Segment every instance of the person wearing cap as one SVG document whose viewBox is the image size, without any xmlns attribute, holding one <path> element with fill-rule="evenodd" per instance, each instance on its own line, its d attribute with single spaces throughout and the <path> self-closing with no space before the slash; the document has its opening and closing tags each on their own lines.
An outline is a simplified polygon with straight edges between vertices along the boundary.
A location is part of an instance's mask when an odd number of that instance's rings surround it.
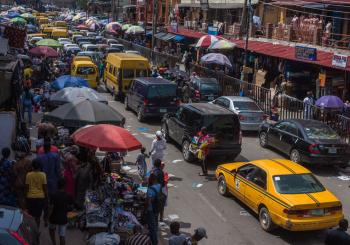
<svg viewBox="0 0 350 245">
<path fill-rule="evenodd" d="M 200 227 L 194 230 L 194 234 L 190 237 L 186 238 L 186 245 L 197 245 L 199 241 L 203 239 L 204 238 L 208 239 L 205 228 L 201 227 Z"/>
<path fill-rule="evenodd" d="M 164 139 L 161 131 L 158 131 L 157 130 L 155 139 L 152 142 L 151 149 L 149 153 L 149 154 L 151 157 L 152 166 L 154 166 L 154 163 L 156 159 L 158 159 L 163 160 L 164 154 L 165 149 L 166 151 L 167 145 L 165 139 Z"/>
</svg>

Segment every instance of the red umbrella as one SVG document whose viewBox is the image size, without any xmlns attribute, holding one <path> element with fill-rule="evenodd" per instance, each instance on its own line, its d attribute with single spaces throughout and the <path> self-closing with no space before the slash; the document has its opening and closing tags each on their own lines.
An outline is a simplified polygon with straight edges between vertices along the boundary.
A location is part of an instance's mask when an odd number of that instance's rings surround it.
<svg viewBox="0 0 350 245">
<path fill-rule="evenodd" d="M 123 152 L 135 150 L 140 149 L 142 145 L 130 132 L 123 128 L 117 126 L 106 124 L 99 124 L 97 125 L 89 126 L 82 128 L 78 130 L 72 134 L 73 141 L 78 145 L 85 147 L 94 149 L 98 149 L 102 151 L 113 152 Z"/>
<path fill-rule="evenodd" d="M 40 46 L 33 48 L 28 52 L 32 55 L 38 56 L 53 57 L 57 57 L 59 56 L 57 52 L 57 51 L 50 47 L 46 46 Z"/>
<path fill-rule="evenodd" d="M 89 30 L 89 27 L 83 24 L 79 25 L 75 28 L 82 30 Z"/>
</svg>

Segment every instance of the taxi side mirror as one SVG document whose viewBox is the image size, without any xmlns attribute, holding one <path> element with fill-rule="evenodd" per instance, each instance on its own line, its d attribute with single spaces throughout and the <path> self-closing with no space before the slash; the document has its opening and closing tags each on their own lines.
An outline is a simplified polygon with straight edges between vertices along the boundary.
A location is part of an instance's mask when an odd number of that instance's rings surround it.
<svg viewBox="0 0 350 245">
<path fill-rule="evenodd" d="M 236 174 L 237 174 L 237 169 L 233 169 L 231 172 L 231 173 Z"/>
</svg>

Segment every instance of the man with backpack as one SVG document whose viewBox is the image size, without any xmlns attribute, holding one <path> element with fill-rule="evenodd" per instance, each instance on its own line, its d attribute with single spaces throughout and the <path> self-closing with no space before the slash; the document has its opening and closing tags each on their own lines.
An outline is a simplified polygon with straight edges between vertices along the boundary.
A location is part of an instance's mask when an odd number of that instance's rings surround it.
<svg viewBox="0 0 350 245">
<path fill-rule="evenodd" d="M 147 200 L 146 221 L 146 222 L 148 226 L 149 234 L 152 244 L 153 245 L 157 245 L 158 243 L 158 234 L 157 236 L 158 228 L 158 218 L 162 203 L 163 202 L 162 197 L 161 183 L 160 185 L 157 180 L 157 176 L 153 173 L 151 173 L 148 180 Z"/>
</svg>

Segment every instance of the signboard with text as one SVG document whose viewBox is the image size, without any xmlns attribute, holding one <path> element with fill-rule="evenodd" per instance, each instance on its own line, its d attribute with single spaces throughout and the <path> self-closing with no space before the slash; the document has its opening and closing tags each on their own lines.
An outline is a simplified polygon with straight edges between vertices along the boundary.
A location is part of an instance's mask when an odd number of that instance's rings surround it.
<svg viewBox="0 0 350 245">
<path fill-rule="evenodd" d="M 318 49 L 309 47 L 301 46 L 295 46 L 295 57 L 296 59 L 312 61 L 316 61 L 317 59 L 317 50 Z"/>
<path fill-rule="evenodd" d="M 218 35 L 218 27 L 210 26 L 208 28 L 208 34 L 211 35 Z"/>
<path fill-rule="evenodd" d="M 346 68 L 347 66 L 347 60 L 348 56 L 339 54 L 334 54 L 332 60 L 332 66 L 334 66 L 342 68 Z"/>
</svg>

